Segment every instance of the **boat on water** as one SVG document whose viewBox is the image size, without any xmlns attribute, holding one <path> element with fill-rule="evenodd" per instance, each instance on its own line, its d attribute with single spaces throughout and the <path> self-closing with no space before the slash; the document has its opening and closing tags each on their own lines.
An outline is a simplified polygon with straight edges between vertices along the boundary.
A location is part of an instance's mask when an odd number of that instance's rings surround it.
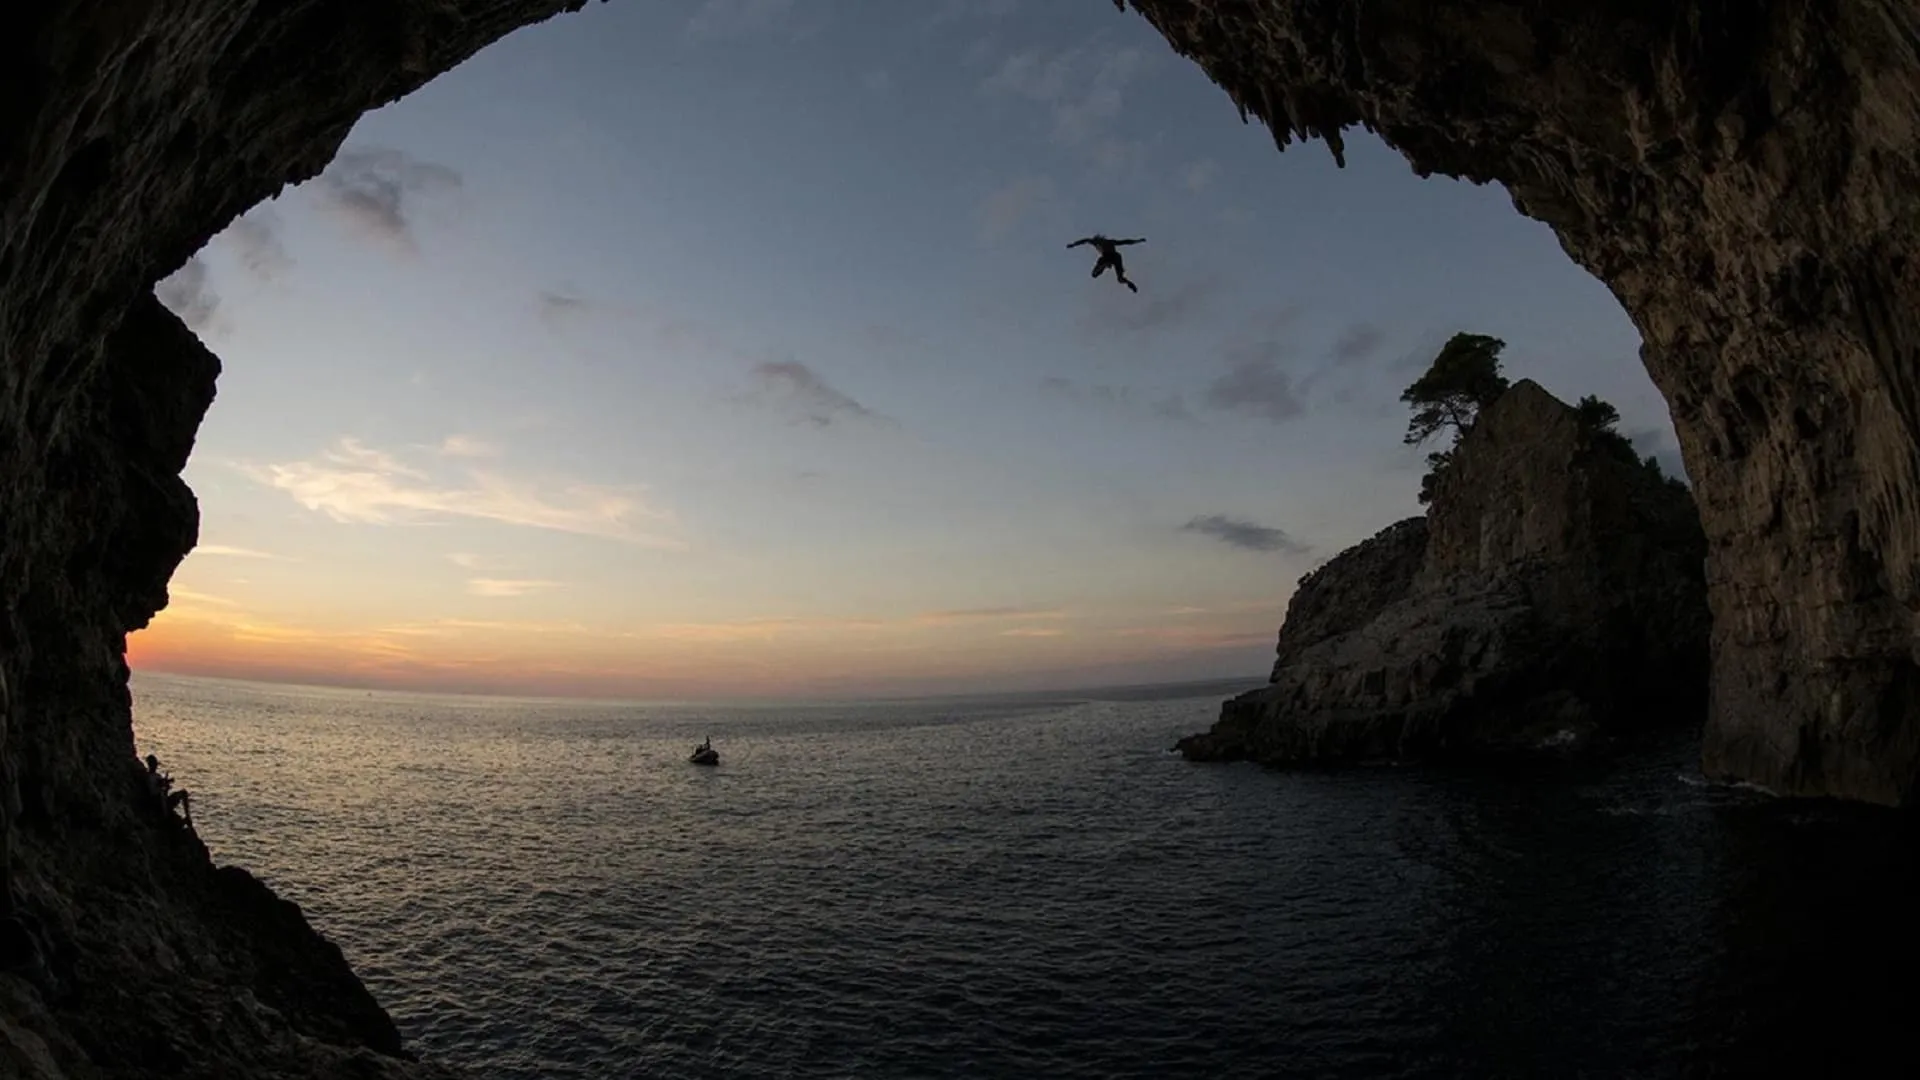
<svg viewBox="0 0 1920 1080">
<path fill-rule="evenodd" d="M 712 747 L 710 737 L 703 744 L 695 749 L 689 759 L 690 763 L 698 765 L 717 765 L 719 761 L 719 756 L 716 750 Z"/>
</svg>

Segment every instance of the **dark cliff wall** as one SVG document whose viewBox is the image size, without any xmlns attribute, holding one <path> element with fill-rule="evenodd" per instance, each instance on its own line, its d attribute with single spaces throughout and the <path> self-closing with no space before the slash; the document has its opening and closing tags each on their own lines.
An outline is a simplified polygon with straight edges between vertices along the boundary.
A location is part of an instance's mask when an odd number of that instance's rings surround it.
<svg viewBox="0 0 1920 1080">
<path fill-rule="evenodd" d="M 1283 626 L 1270 685 L 1227 702 L 1213 730 L 1180 743 L 1190 759 L 1290 762 L 1412 758 L 1528 747 L 1631 729 L 1664 719 L 1698 722 L 1705 708 L 1709 624 L 1704 579 L 1705 542 L 1686 491 L 1647 470 L 1617 436 L 1585 430 L 1574 409 L 1524 379 L 1487 407 L 1436 480 L 1429 516 L 1395 524 L 1303 579 Z"/>
<path fill-rule="evenodd" d="M 1702 764 L 1711 775 L 1753 781 L 1784 792 L 1909 803 L 1920 780 L 1920 316 L 1920 6 L 1909 0 L 1572 0 L 1554 5 L 1515 0 L 1127 0 L 1280 142 L 1324 137 L 1338 154 L 1342 128 L 1362 124 L 1402 151 L 1417 171 L 1504 183 L 1522 212 L 1551 225 L 1572 257 L 1612 288 L 1644 336 L 1643 361 L 1670 405 L 1710 545 L 1714 669 Z"/>
<path fill-rule="evenodd" d="M 33 1066 L 39 1075 L 344 1075 L 428 1074 L 401 1060 L 398 1033 L 334 948 L 312 932 L 299 912 L 238 870 L 216 870 L 193 836 L 170 828 L 139 796 L 123 645 L 166 601 L 166 581 L 197 538 L 197 504 L 179 477 L 212 394 L 219 363 L 151 294 L 151 287 L 244 209 L 323 168 L 362 112 L 400 97 L 514 27 L 584 5 L 584 0 L 228 2 L 224 0 L 131 0 L 87 5 L 24 0 L 0 6 L 0 839 L 0 1074 Z"/>
<path fill-rule="evenodd" d="M 1286 610 L 1276 650 L 1275 675 L 1320 642 L 1364 628 L 1386 608 L 1408 596 L 1423 562 L 1428 541 L 1428 520 L 1423 515 L 1396 522 L 1365 541 L 1342 552 L 1300 580 Z"/>
<path fill-rule="evenodd" d="M 1672 407 L 1712 545 L 1715 667 L 1708 769 L 1792 791 L 1905 801 L 1920 767 L 1920 683 L 1913 654 L 1920 601 L 1920 365 L 1914 364 L 1920 87 L 1915 6 L 1908 0 L 1590 0 L 1550 6 L 1524 0 L 1140 0 L 1135 6 L 1281 136 L 1337 137 L 1343 125 L 1370 124 L 1425 170 L 1501 181 L 1622 299 L 1646 338 L 1645 360 Z M 48 1026 L 69 1015 L 79 1032 L 116 1005 L 97 989 L 171 955 L 186 968 L 164 984 L 180 1002 L 233 979 L 285 1004 L 226 1024 L 224 1040 L 274 1024 L 334 1040 L 383 1046 L 388 1036 L 357 1001 L 293 1003 L 287 972 L 336 968 L 317 938 L 260 916 L 310 947 L 302 964 L 258 964 L 220 918 L 203 852 L 156 836 L 141 819 L 123 769 L 132 760 L 122 635 L 150 618 L 193 531 L 193 502 L 176 479 L 215 369 L 147 290 L 247 207 L 324 167 L 359 114 L 403 95 L 511 29 L 584 4 L 584 0 L 130 0 L 85 4 L 17 0 L 0 8 L 0 687 L 0 835 L 13 845 L 0 898 L 0 1036 L 17 1016 L 59 1053 L 135 1054 L 122 1075 L 167 1068 L 123 1045 L 82 1045 Z M 164 926 L 166 950 L 121 953 L 85 928 Z M 288 1034 L 286 1054 L 323 1054 Z"/>
</svg>

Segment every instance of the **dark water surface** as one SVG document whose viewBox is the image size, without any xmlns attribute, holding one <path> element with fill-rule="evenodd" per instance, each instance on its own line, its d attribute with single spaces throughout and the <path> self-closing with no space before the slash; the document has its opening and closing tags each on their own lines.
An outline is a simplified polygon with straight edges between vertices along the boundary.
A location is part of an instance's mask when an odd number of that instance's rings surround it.
<svg viewBox="0 0 1920 1080">
<path fill-rule="evenodd" d="M 1220 698 L 901 703 L 781 708 L 631 707 L 385 695 L 135 678 L 137 737 L 195 791 L 195 817 L 216 858 L 252 868 L 335 939 L 420 1052 L 494 1077 L 1733 1076 L 1808 1067 L 1830 1075 L 1880 1061 L 1901 1074 L 1914 1065 L 1920 867 L 1911 826 L 1892 813 L 1790 805 L 1698 783 L 1691 742 L 1651 746 L 1606 766 L 1519 774 L 1392 768 L 1315 775 L 1190 765 L 1165 751 L 1175 737 L 1209 724 Z M 687 749 L 709 732 L 725 757 L 717 770 L 686 765 Z"/>
</svg>

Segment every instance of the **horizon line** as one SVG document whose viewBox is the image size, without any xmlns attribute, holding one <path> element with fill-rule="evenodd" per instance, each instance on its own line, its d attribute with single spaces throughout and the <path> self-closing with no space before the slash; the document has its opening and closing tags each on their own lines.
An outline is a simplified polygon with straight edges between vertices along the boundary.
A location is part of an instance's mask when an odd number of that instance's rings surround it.
<svg viewBox="0 0 1920 1080">
<path fill-rule="evenodd" d="M 466 698 L 512 702 L 563 702 L 599 705 L 654 706 L 759 705 L 911 702 L 976 698 L 1009 698 L 1050 696 L 1090 697 L 1099 693 L 1226 685 L 1245 681 L 1251 689 L 1266 685 L 1270 679 L 1263 673 L 1250 674 L 1244 679 L 1226 676 L 1131 683 L 1088 683 L 1052 689 L 1013 689 L 936 692 L 815 695 L 804 694 L 653 698 L 583 694 L 516 694 L 469 690 L 425 690 L 350 683 L 329 683 L 188 673 L 129 667 L 129 680 L 136 676 L 328 692 L 430 698 Z"/>
</svg>

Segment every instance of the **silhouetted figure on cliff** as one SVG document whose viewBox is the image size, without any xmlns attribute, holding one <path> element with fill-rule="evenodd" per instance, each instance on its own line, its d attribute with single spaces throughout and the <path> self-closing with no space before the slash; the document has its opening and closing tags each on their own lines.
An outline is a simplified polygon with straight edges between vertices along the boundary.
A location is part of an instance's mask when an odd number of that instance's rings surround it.
<svg viewBox="0 0 1920 1080">
<path fill-rule="evenodd" d="M 1114 269 L 1116 280 L 1134 292 L 1138 292 L 1137 286 L 1126 277 L 1123 259 L 1118 248 L 1144 242 L 1144 238 L 1114 240 L 1098 234 L 1075 241 L 1067 245 L 1069 249 L 1088 244 L 1094 245 L 1100 254 L 1092 270 L 1091 276 L 1097 278 L 1110 266 Z"/>
<path fill-rule="evenodd" d="M 157 757 L 150 753 L 145 757 L 146 771 L 143 778 L 149 794 L 153 799 L 160 814 L 168 820 L 173 821 L 173 810 L 177 807 L 182 811 L 182 824 L 191 829 L 190 793 L 184 789 L 172 791 L 173 782 L 171 777 L 160 771 Z"/>
<path fill-rule="evenodd" d="M 157 757 L 151 753 L 145 757 L 146 771 L 143 779 L 149 794 L 155 803 L 164 811 L 172 779 L 160 771 Z"/>
</svg>

